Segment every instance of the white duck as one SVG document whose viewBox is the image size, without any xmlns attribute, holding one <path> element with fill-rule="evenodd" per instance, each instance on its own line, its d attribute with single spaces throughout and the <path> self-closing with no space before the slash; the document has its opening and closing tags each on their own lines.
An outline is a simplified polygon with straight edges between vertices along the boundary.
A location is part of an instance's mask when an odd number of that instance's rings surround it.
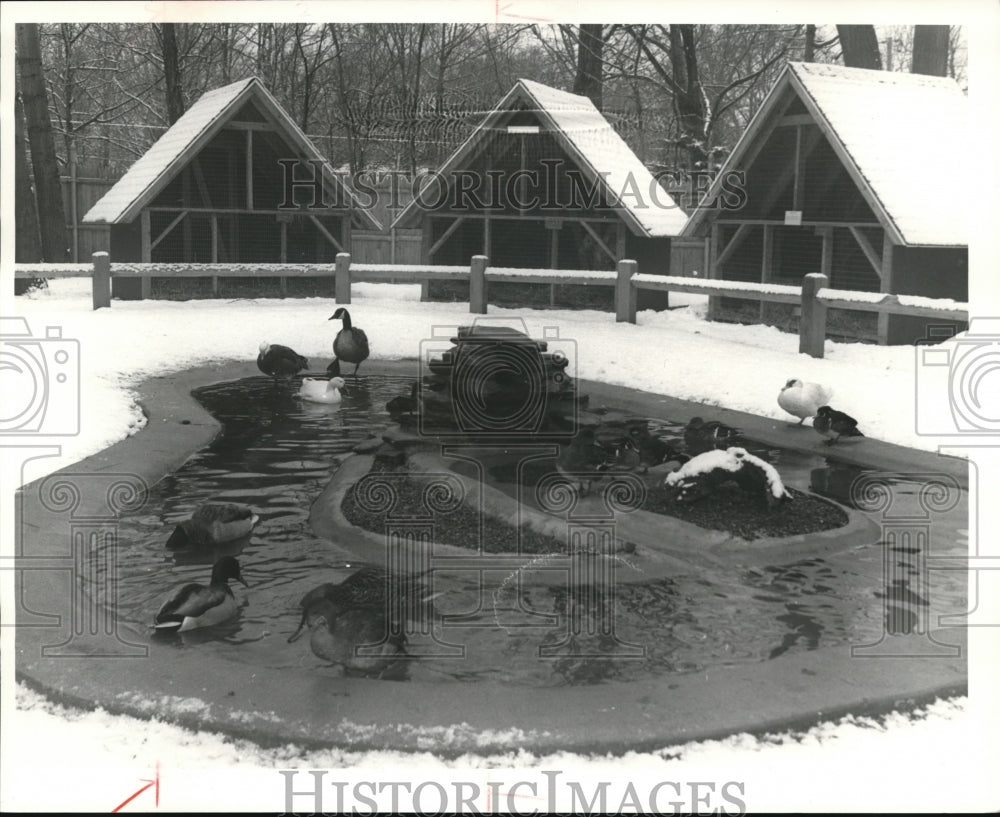
<svg viewBox="0 0 1000 817">
<path fill-rule="evenodd" d="M 832 388 L 813 382 L 804 382 L 798 379 L 789 379 L 777 397 L 778 405 L 785 411 L 800 418 L 799 425 L 803 424 L 805 419 L 816 415 L 819 408 L 828 404 L 833 394 Z"/>
<path fill-rule="evenodd" d="M 313 402 L 331 404 L 341 403 L 342 396 L 340 390 L 346 385 L 342 377 L 332 377 L 328 379 L 320 378 L 303 378 L 299 394 L 302 399 Z"/>
</svg>

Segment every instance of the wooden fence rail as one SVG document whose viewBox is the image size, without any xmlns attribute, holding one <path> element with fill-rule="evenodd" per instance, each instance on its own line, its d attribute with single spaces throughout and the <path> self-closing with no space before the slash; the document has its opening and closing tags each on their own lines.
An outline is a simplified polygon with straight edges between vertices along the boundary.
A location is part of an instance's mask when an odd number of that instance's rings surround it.
<svg viewBox="0 0 1000 817">
<path fill-rule="evenodd" d="M 537 270 L 489 267 L 487 256 L 474 256 L 469 266 L 352 264 L 350 253 L 338 253 L 335 264 L 215 264 L 111 263 L 107 252 L 93 253 L 93 264 L 15 264 L 15 278 L 93 277 L 93 309 L 111 306 L 111 277 L 179 277 L 328 276 L 334 279 L 333 295 L 339 304 L 351 304 L 351 287 L 354 282 L 407 281 L 420 284 L 434 279 L 466 281 L 470 284 L 470 313 L 486 314 L 488 306 L 488 291 L 490 282 L 513 282 L 605 286 L 614 287 L 616 321 L 636 323 L 637 293 L 639 289 L 684 292 L 797 305 L 801 306 L 799 352 L 823 358 L 827 308 L 935 318 L 968 322 L 968 304 L 947 299 L 830 289 L 827 276 L 819 273 L 806 274 L 801 287 L 725 280 L 695 280 L 685 277 L 638 274 L 635 260 L 619 260 L 616 271 L 560 270 Z"/>
</svg>

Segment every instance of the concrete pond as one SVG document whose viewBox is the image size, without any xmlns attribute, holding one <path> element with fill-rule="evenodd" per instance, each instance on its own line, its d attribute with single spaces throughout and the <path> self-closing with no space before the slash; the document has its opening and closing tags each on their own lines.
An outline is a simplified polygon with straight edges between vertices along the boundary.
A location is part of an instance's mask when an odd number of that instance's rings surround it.
<svg viewBox="0 0 1000 817">
<path fill-rule="evenodd" d="M 149 379 L 138 390 L 149 423 L 136 435 L 20 490 L 17 521 L 19 584 L 16 668 L 20 679 L 58 701 L 247 737 L 263 745 L 428 750 L 445 755 L 513 749 L 624 752 L 734 734 L 803 727 L 845 714 L 877 714 L 967 690 L 967 660 L 964 630 L 968 463 L 870 440 L 826 446 L 810 428 L 595 382 L 577 381 L 590 403 L 662 422 L 669 431 L 698 413 L 740 428 L 754 444 L 776 453 L 787 486 L 843 509 L 846 523 L 828 531 L 749 539 L 610 501 L 600 488 L 577 501 L 543 507 L 495 479 L 480 479 L 472 449 L 448 444 L 412 446 L 405 457 L 410 474 L 454 483 L 463 503 L 482 515 L 483 525 L 515 524 L 566 542 L 568 530 L 599 532 L 593 547 L 559 553 L 485 552 L 427 539 L 412 519 L 396 520 L 394 565 L 431 571 L 443 621 L 414 641 L 414 657 L 403 681 L 341 676 L 288 637 L 297 624 L 301 594 L 321 582 L 341 580 L 360 564 L 385 565 L 387 535 L 354 525 L 344 515 L 344 496 L 371 474 L 381 436 L 391 424 L 383 402 L 418 375 L 418 361 L 366 361 L 366 373 L 344 395 L 364 412 L 301 406 L 246 362 L 227 362 Z M 163 589 L 183 581 L 207 581 L 211 561 L 167 552 L 163 544 L 178 519 L 205 493 L 260 502 L 264 520 L 237 551 L 249 588 L 236 588 L 243 605 L 237 624 L 166 639 L 154 637 L 148 625 Z M 249 393 L 259 398 L 251 420 L 241 414 L 224 429 L 203 404 L 207 386 L 237 406 Z M 614 617 L 595 615 L 573 593 L 597 580 L 614 591 L 596 605 Z"/>
</svg>

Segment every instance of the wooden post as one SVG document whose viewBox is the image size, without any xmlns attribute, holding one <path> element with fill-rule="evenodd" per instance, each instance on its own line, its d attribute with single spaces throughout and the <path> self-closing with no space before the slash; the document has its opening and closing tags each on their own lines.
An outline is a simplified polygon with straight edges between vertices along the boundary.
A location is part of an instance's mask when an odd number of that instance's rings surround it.
<svg viewBox="0 0 1000 817">
<path fill-rule="evenodd" d="M 217 214 L 213 213 L 209 216 L 210 223 L 211 245 L 211 254 L 210 258 L 212 263 L 218 263 L 218 248 L 219 244 L 218 239 L 218 219 Z M 218 296 L 218 276 L 211 276 L 211 285 L 213 298 Z"/>
<path fill-rule="evenodd" d="M 151 263 L 151 232 L 150 213 L 148 209 L 142 209 L 140 217 L 141 243 L 141 257 L 143 263 Z M 151 297 L 151 280 L 150 276 L 142 276 L 140 283 L 140 299 L 147 299 Z"/>
<path fill-rule="evenodd" d="M 826 327 L 826 317 L 827 307 L 816 299 L 816 293 L 828 285 L 829 280 L 827 276 L 821 273 L 811 273 L 804 276 L 801 292 L 801 312 L 799 330 L 800 337 L 799 352 L 808 354 L 813 357 L 823 358 Z"/>
<path fill-rule="evenodd" d="M 485 272 L 488 265 L 488 257 L 483 255 L 472 256 L 470 271 L 470 313 L 483 314 L 487 313 L 487 304 L 488 296 Z"/>
<path fill-rule="evenodd" d="M 637 290 L 632 280 L 637 268 L 637 262 L 633 260 L 623 260 L 617 262 L 617 280 L 615 288 L 615 300 L 616 322 L 623 322 L 636 323 Z"/>
<path fill-rule="evenodd" d="M 351 255 L 348 253 L 337 253 L 335 263 L 335 299 L 338 305 L 351 304 L 351 286 L 350 271 Z"/>
<path fill-rule="evenodd" d="M 894 246 L 887 230 L 884 234 L 880 276 L 880 291 L 884 293 L 892 293 L 894 288 L 893 277 L 893 254 Z M 878 345 L 887 345 L 889 337 L 890 314 L 879 311 L 877 328 L 878 340 Z"/>
<path fill-rule="evenodd" d="M 717 260 L 720 252 L 721 232 L 721 226 L 716 222 L 712 222 L 711 232 L 708 242 L 708 262 L 706 272 L 706 279 L 717 279 Z M 709 295 L 706 316 L 706 320 L 715 320 L 720 307 L 720 297 Z"/>
<path fill-rule="evenodd" d="M 104 307 L 110 307 L 111 293 L 110 259 L 108 252 L 97 252 L 92 255 L 93 263 L 92 284 L 93 306 L 94 310 Z"/>
<path fill-rule="evenodd" d="M 764 224 L 763 229 L 762 262 L 761 271 L 761 282 L 766 284 L 773 282 L 773 246 L 774 224 Z M 767 314 L 767 303 L 761 299 L 759 312 L 761 324 L 765 321 Z"/>
<path fill-rule="evenodd" d="M 431 249 L 433 242 L 432 218 L 425 215 L 422 220 L 421 241 L 421 260 L 423 264 L 431 265 Z M 421 281 L 421 292 L 420 301 L 429 301 L 429 281 L 425 279 Z"/>
</svg>

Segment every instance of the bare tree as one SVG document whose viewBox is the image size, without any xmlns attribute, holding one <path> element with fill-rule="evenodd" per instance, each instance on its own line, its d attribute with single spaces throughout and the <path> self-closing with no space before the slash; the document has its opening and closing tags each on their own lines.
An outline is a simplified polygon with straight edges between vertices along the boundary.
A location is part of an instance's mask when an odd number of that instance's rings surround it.
<svg viewBox="0 0 1000 817">
<path fill-rule="evenodd" d="M 47 262 L 62 262 L 66 260 L 67 247 L 64 210 L 57 163 L 40 50 L 39 29 L 37 24 L 19 24 L 16 29 L 17 62 L 21 86 L 26 128 L 30 147 L 43 259 Z"/>
<path fill-rule="evenodd" d="M 948 75 L 949 63 L 950 26 L 944 25 L 916 25 L 914 29 L 911 73 L 924 74 L 943 77 Z"/>
<path fill-rule="evenodd" d="M 31 182 L 31 172 L 27 157 L 26 140 L 26 131 L 22 101 L 18 95 L 15 101 L 15 260 L 24 263 L 35 263 L 42 260 L 37 209 Z"/>
<path fill-rule="evenodd" d="M 882 63 L 880 49 L 874 26 L 870 25 L 837 25 L 837 29 L 840 39 L 843 61 L 845 66 L 849 67 L 882 70 Z"/>
<path fill-rule="evenodd" d="M 582 24 L 579 28 L 579 39 L 577 49 L 576 74 L 572 93 L 588 96 L 598 110 L 602 110 L 604 28 L 603 24 Z"/>
<path fill-rule="evenodd" d="M 166 89 L 166 99 L 167 117 L 170 124 L 174 123 L 183 115 L 185 108 L 183 98 L 180 60 L 177 43 L 176 24 L 170 23 L 164 23 L 157 28 L 160 34 L 163 59 L 163 67 Z"/>
</svg>

